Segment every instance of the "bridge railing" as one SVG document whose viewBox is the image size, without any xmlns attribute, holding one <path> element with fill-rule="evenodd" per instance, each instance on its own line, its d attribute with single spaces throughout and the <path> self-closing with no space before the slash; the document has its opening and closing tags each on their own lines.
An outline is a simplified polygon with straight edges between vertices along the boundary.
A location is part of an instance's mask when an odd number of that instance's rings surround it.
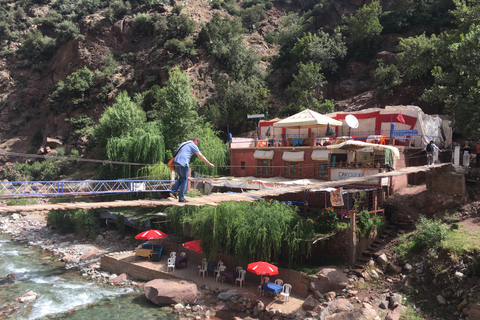
<svg viewBox="0 0 480 320">
<path fill-rule="evenodd" d="M 0 197 L 39 196 L 72 195 L 100 194 L 113 193 L 151 192 L 163 192 L 170 191 L 174 181 L 168 180 L 82 180 L 80 181 L 22 181 L 0 182 Z"/>
</svg>

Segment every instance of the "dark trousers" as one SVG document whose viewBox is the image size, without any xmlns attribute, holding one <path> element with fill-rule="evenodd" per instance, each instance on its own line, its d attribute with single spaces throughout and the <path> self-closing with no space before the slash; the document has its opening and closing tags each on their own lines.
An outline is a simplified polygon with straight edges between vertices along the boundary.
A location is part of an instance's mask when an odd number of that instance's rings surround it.
<svg viewBox="0 0 480 320">
<path fill-rule="evenodd" d="M 480 151 L 477 151 L 476 158 L 476 168 L 479 168 L 480 160 Z"/>
</svg>

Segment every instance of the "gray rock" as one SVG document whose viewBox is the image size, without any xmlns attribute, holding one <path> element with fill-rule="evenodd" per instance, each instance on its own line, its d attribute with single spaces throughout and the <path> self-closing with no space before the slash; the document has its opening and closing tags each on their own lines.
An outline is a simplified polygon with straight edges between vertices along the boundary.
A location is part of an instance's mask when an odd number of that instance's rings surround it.
<svg viewBox="0 0 480 320">
<path fill-rule="evenodd" d="M 437 295 L 437 302 L 438 300 L 439 304 L 444 305 L 448 304 L 447 303 L 445 298 L 441 295 Z"/>
<path fill-rule="evenodd" d="M 233 297 L 236 292 L 233 290 L 228 290 L 230 291 L 221 292 L 219 293 L 217 298 L 221 300 L 228 300 Z"/>
<path fill-rule="evenodd" d="M 383 265 L 387 263 L 388 261 L 388 259 L 385 253 L 382 253 L 379 257 L 378 255 L 377 262 L 382 265 Z"/>
<path fill-rule="evenodd" d="M 158 305 L 168 305 L 183 302 L 193 304 L 197 302 L 197 292 L 198 292 L 196 284 L 185 280 L 178 280 L 156 279 L 146 283 L 143 289 L 148 300 L 149 300 Z"/>
<path fill-rule="evenodd" d="M 370 273 L 369 273 L 372 278 L 374 279 L 378 279 L 379 277 L 378 273 L 376 273 L 378 272 L 374 270 L 370 270 Z"/>
<path fill-rule="evenodd" d="M 317 273 L 318 281 L 312 282 L 310 284 L 310 290 L 313 292 L 318 291 L 323 294 L 329 291 L 340 289 L 344 289 L 348 284 L 348 280 L 347 276 L 343 273 L 342 269 L 336 266 L 330 266 L 326 267 L 318 268 Z"/>
</svg>

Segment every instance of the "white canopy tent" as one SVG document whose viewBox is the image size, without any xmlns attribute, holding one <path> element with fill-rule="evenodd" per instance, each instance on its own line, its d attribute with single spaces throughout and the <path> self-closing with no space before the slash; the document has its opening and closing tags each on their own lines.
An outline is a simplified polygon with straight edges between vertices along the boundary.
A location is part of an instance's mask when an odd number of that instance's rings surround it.
<svg viewBox="0 0 480 320">
<path fill-rule="evenodd" d="M 326 126 L 330 123 L 330 126 L 342 126 L 342 122 L 331 118 L 309 109 L 307 109 L 296 114 L 284 119 L 277 122 L 273 124 L 274 127 L 289 128 L 313 128 L 319 126 Z"/>
</svg>

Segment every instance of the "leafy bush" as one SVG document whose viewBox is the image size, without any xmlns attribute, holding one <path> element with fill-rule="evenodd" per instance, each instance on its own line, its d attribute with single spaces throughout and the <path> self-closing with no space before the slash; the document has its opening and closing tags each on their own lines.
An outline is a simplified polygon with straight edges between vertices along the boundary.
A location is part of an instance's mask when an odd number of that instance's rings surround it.
<svg viewBox="0 0 480 320">
<path fill-rule="evenodd" d="M 147 36 L 153 34 L 154 30 L 154 24 L 150 15 L 142 13 L 139 13 L 135 15 L 133 22 L 133 29 L 137 34 Z"/>
<path fill-rule="evenodd" d="M 329 207 L 322 210 L 321 214 L 317 216 L 314 220 L 314 224 L 315 232 L 322 233 L 327 233 L 331 232 L 336 229 L 336 225 L 338 221 L 338 218 L 336 213 L 333 208 L 334 207 Z"/>
<path fill-rule="evenodd" d="M 261 21 L 266 18 L 265 5 L 261 4 L 256 5 L 248 8 L 242 11 L 241 14 L 243 26 L 249 30 L 253 31 L 258 29 L 258 27 Z"/>
<path fill-rule="evenodd" d="M 77 233 L 83 230 L 87 231 L 91 239 L 93 239 L 99 234 L 100 230 L 100 226 L 99 213 L 94 210 L 86 210 L 80 209 L 74 211 L 72 215 L 72 220 L 74 224 L 74 229 L 76 233 Z"/>
<path fill-rule="evenodd" d="M 59 230 L 64 233 L 70 233 L 75 231 L 75 226 L 73 221 L 71 217 L 73 213 L 73 210 L 53 210 L 48 212 L 46 219 L 50 226 Z"/>
<path fill-rule="evenodd" d="M 7 206 L 26 205 L 38 204 L 38 202 L 36 199 L 24 198 L 20 198 L 18 199 L 8 199 L 5 201 Z"/>
<path fill-rule="evenodd" d="M 357 216 L 357 224 L 360 234 L 361 237 L 365 237 L 369 235 L 372 229 L 374 224 L 368 211 L 367 210 L 363 210 L 359 216 Z"/>
<path fill-rule="evenodd" d="M 429 219 L 422 215 L 416 225 L 417 231 L 414 241 L 415 241 L 415 245 L 419 250 L 426 247 L 431 248 L 435 248 L 439 246 L 441 242 L 447 237 L 448 228 L 443 224 L 441 220 Z"/>
<path fill-rule="evenodd" d="M 381 62 L 379 66 L 376 70 L 374 78 L 377 88 L 377 95 L 381 97 L 388 97 L 392 95 L 395 87 L 401 84 L 400 72 L 395 65 L 391 64 L 387 65 Z"/>
<path fill-rule="evenodd" d="M 64 233 L 68 233 L 77 232 L 83 230 L 87 231 L 91 239 L 93 239 L 98 235 L 100 230 L 99 226 L 100 224 L 98 211 L 90 210 L 76 209 L 78 210 L 54 210 L 50 211 L 47 215 L 47 221 L 52 227 L 57 229 Z"/>
<path fill-rule="evenodd" d="M 55 91 L 51 94 L 49 99 L 50 103 L 50 107 L 55 113 L 69 112 L 74 109 L 82 107 L 89 107 L 88 93 L 94 84 L 93 74 L 86 66 L 68 76 L 65 81 L 60 81 L 57 85 Z"/>
<path fill-rule="evenodd" d="M 21 46 L 18 51 L 22 54 L 33 63 L 35 63 L 38 61 L 43 61 L 50 60 L 54 55 L 56 53 L 57 47 L 55 40 L 51 37 L 45 36 L 38 30 L 36 29 L 26 34 L 25 40 L 23 41 Z"/>
<path fill-rule="evenodd" d="M 4 175 L 7 180 L 12 181 L 41 181 L 52 180 L 58 177 L 63 174 L 67 173 L 69 168 L 67 160 L 50 159 L 40 162 L 35 162 L 31 165 L 27 163 L 6 163 L 3 167 Z"/>
<path fill-rule="evenodd" d="M 80 115 L 80 116 L 73 118 L 67 118 L 66 117 L 65 122 L 69 124 L 71 129 L 73 132 L 73 136 L 76 138 L 89 134 L 93 129 L 93 124 L 94 124 L 93 120 L 89 117 L 85 115 Z"/>
<path fill-rule="evenodd" d="M 79 36 L 80 34 L 80 30 L 78 26 L 74 23 L 71 21 L 66 20 L 59 23 L 56 28 L 57 38 L 57 44 L 60 45 Z"/>
<path fill-rule="evenodd" d="M 111 22 L 114 22 L 120 19 L 130 11 L 132 7 L 131 6 L 130 2 L 121 0 L 116 0 L 112 2 L 111 2 L 108 7 L 104 10 L 104 14 L 105 18 Z"/>
<path fill-rule="evenodd" d="M 450 227 L 450 230 L 458 230 L 459 228 L 459 224 L 455 222 L 456 223 L 452 223 Z"/>
</svg>

